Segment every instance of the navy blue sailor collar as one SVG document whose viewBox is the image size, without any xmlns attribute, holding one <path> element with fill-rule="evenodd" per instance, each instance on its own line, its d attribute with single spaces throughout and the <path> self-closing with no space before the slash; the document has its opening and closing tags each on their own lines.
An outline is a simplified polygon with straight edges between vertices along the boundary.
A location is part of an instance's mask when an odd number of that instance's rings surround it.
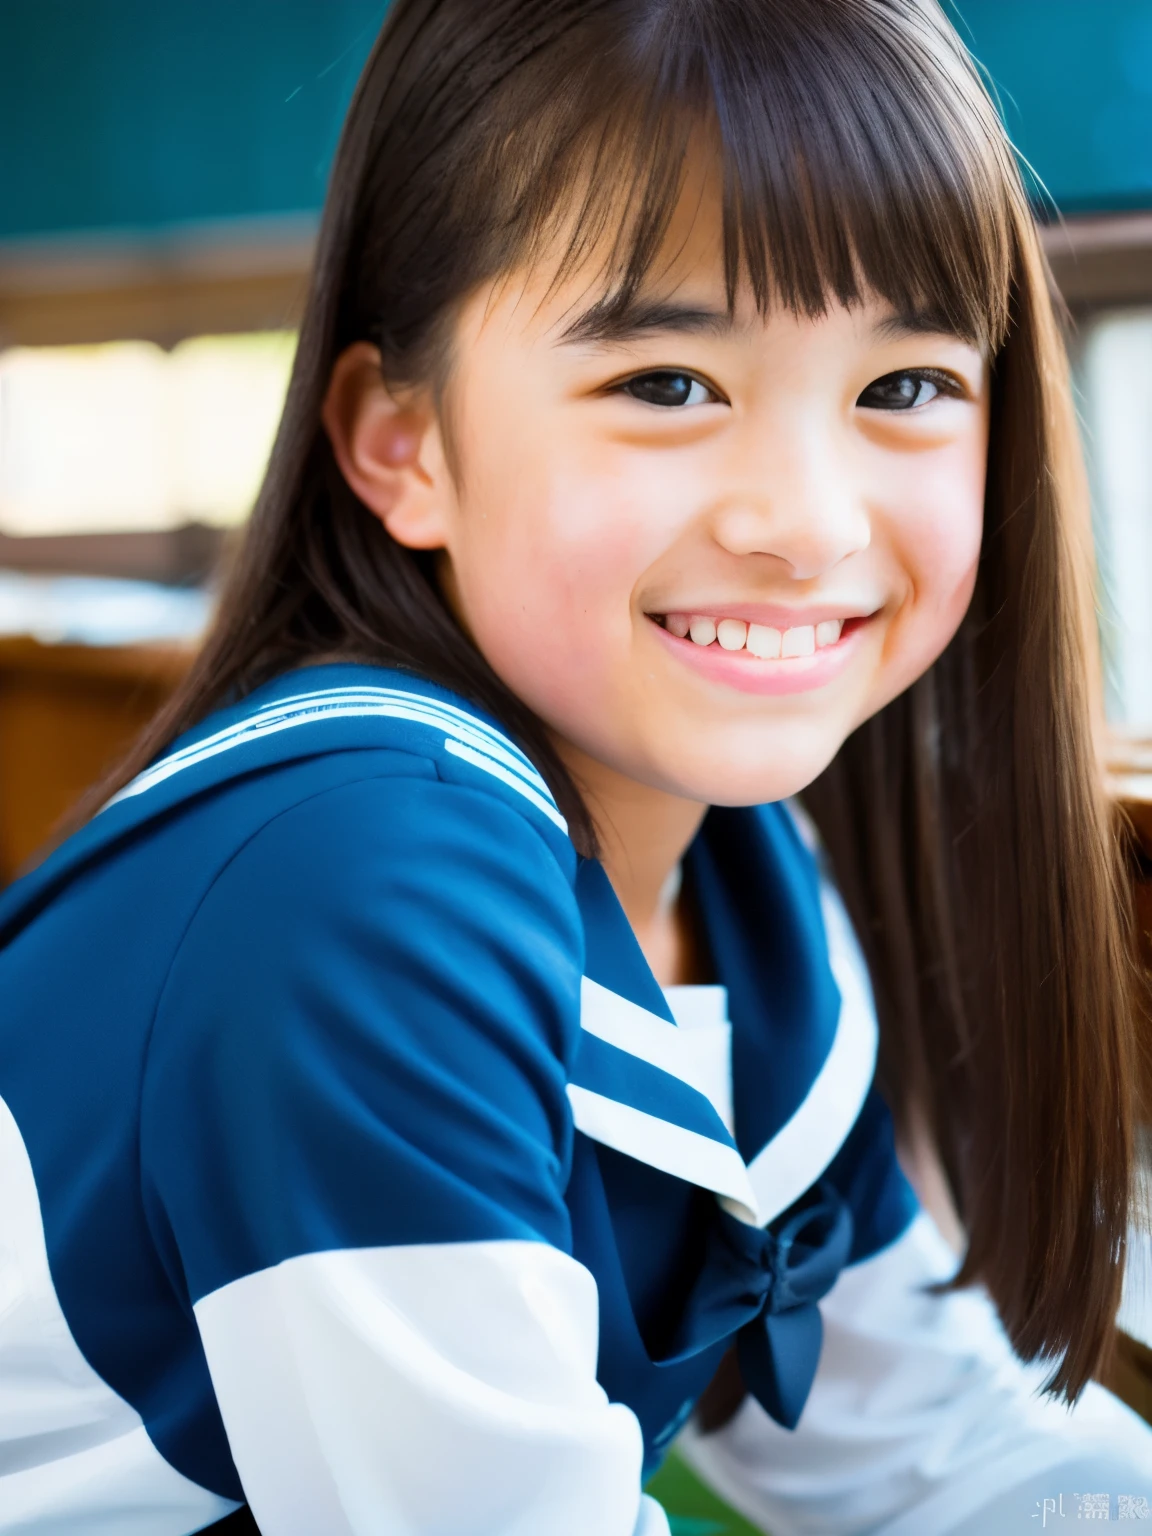
<svg viewBox="0 0 1152 1536">
<path fill-rule="evenodd" d="M 582 862 L 576 884 L 586 942 L 580 1045 L 568 1085 L 576 1126 L 594 1141 L 714 1192 L 720 1203 L 704 1239 L 698 1276 L 686 1301 L 668 1352 L 651 1363 L 666 1368 L 684 1365 L 734 1341 L 744 1382 L 770 1415 L 787 1428 L 797 1423 L 816 1371 L 823 1339 L 819 1302 L 848 1260 L 855 1231 L 851 1208 L 833 1181 L 822 1177 L 860 1115 L 875 1072 L 876 1028 L 864 966 L 845 915 L 818 863 L 818 851 L 802 814 L 781 806 L 709 813 L 687 860 L 718 978 L 728 992 L 734 1113 L 732 1134 L 707 1096 L 718 1066 L 690 1048 L 690 1030 L 677 1026 L 599 863 Z"/>
<path fill-rule="evenodd" d="M 748 809 L 713 808 L 686 860 L 718 979 L 725 985 L 733 1030 L 731 1072 L 736 1140 L 749 1171 L 761 1224 L 767 1224 L 801 1197 L 831 1162 L 860 1115 L 876 1074 L 878 1028 L 866 963 L 841 900 L 833 884 L 814 827 L 798 805 L 775 804 Z"/>
<path fill-rule="evenodd" d="M 568 1089 L 578 1130 L 623 1153 L 716 1193 L 723 1207 L 746 1224 L 766 1227 L 815 1185 L 856 1123 L 874 1078 L 878 1035 L 866 968 L 845 912 L 822 868 L 814 833 L 801 812 L 782 804 L 748 809 L 710 811 L 686 861 L 718 979 L 726 987 L 732 1031 L 730 1060 L 720 1067 L 731 1076 L 735 1126 L 729 1132 L 703 1086 L 698 1052 L 688 1048 L 599 863 L 582 860 L 576 883 L 586 941 L 579 1050 Z"/>
<path fill-rule="evenodd" d="M 728 1212 L 754 1227 L 767 1225 L 815 1182 L 855 1123 L 873 1076 L 877 1033 L 862 963 L 845 919 L 790 811 L 781 806 L 710 813 L 689 859 L 720 980 L 728 990 L 734 1037 L 731 1067 L 737 1115 L 733 1136 L 700 1082 L 696 1064 L 597 861 L 576 860 L 565 823 L 542 776 L 496 722 L 448 691 L 399 671 L 355 665 L 310 667 L 285 675 L 188 733 L 33 872 L 0 896 L 0 945 L 36 912 L 72 875 L 158 816 L 237 777 L 332 751 L 400 747 L 436 757 L 442 774 L 468 784 L 480 778 L 531 816 L 571 871 L 586 933 L 580 1040 L 568 1090 L 576 1127 L 591 1138 L 716 1194 Z"/>
<path fill-rule="evenodd" d="M 353 664 L 306 667 L 281 676 L 190 730 L 113 798 L 90 821 L 33 870 L 0 894 L 0 946 L 77 872 L 177 806 L 237 778 L 331 752 L 397 748 L 439 758 L 444 776 L 475 782 L 475 774 L 531 812 L 546 835 L 574 867 L 575 860 L 565 822 L 544 779 L 504 730 L 478 707 L 423 679 L 398 670 Z"/>
</svg>

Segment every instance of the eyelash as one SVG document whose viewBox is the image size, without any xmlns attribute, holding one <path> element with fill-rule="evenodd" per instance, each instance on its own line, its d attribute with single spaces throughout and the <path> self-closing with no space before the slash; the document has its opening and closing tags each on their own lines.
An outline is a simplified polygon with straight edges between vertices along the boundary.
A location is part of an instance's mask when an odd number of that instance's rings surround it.
<svg viewBox="0 0 1152 1536">
<path fill-rule="evenodd" d="M 871 381 L 856 399 L 858 404 L 867 392 L 888 380 L 899 379 L 909 379 L 934 384 L 940 395 L 952 398 L 965 398 L 968 392 L 962 381 L 954 375 L 942 369 L 927 367 L 894 370 Z M 919 405 L 891 408 L 889 414 L 905 414 L 922 409 L 932 401 Z"/>
<path fill-rule="evenodd" d="M 906 370 L 897 370 L 909 373 L 916 377 L 925 378 L 938 385 L 943 389 L 957 395 L 962 395 L 966 394 L 966 388 L 959 378 L 945 370 L 930 367 Z"/>
<path fill-rule="evenodd" d="M 941 394 L 953 398 L 964 398 L 967 392 L 962 382 L 954 375 L 944 370 L 928 367 L 894 370 L 871 381 L 860 394 L 858 401 L 871 389 L 887 380 L 905 378 L 933 384 Z M 698 375 L 688 370 L 668 367 L 644 370 L 610 386 L 609 393 L 632 394 L 632 387 L 647 380 L 687 380 L 705 390 L 714 398 L 709 403 L 725 403 L 725 397 L 714 386 Z M 687 408 L 689 401 L 662 404 L 657 402 L 639 400 L 655 409 L 676 413 Z M 923 409 L 929 402 L 920 405 L 888 407 L 888 414 L 904 414 Z M 863 409 L 884 409 L 874 405 Z"/>
<path fill-rule="evenodd" d="M 707 391 L 713 398 L 709 403 L 724 402 L 724 397 L 718 389 L 696 373 L 682 368 L 669 367 L 648 369 L 620 381 L 610 387 L 610 393 L 629 394 L 633 386 L 648 380 L 685 380 Z M 639 402 L 650 404 L 656 409 L 671 411 L 682 410 L 687 403 L 661 405 L 654 402 Z"/>
</svg>

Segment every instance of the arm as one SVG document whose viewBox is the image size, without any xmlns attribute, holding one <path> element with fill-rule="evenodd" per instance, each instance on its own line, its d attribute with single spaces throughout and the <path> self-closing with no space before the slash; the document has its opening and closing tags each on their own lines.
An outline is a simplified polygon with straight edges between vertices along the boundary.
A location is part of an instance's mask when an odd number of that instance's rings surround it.
<svg viewBox="0 0 1152 1536">
<path fill-rule="evenodd" d="M 609 1403 L 596 1381 L 597 1297 L 593 1276 L 572 1258 L 563 1192 L 571 1141 L 565 1066 L 578 1026 L 581 937 L 569 886 L 553 854 L 523 816 L 478 791 L 408 779 L 366 781 L 324 794 L 277 819 L 250 841 L 219 879 L 187 934 L 160 1008 L 149 1066 L 144 1150 L 158 1244 L 172 1272 L 185 1277 L 229 1441 L 248 1500 L 265 1536 L 409 1533 L 660 1536 L 667 1522 L 640 1490 L 641 1434 L 630 1410 Z"/>
</svg>

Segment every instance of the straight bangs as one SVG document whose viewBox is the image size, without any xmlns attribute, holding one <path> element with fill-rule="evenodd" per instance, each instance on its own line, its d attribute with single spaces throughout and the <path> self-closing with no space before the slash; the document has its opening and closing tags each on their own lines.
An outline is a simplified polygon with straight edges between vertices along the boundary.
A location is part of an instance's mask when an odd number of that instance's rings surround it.
<svg viewBox="0 0 1152 1536">
<path fill-rule="evenodd" d="M 514 91 L 497 91 L 481 106 L 486 162 L 472 166 L 465 185 L 484 192 L 470 235 L 484 254 L 480 264 L 491 277 L 546 263 L 560 280 L 590 269 L 602 294 L 585 324 L 602 335 L 627 322 L 641 291 L 658 282 L 693 149 L 710 150 L 721 176 L 724 260 L 729 307 L 743 287 L 762 314 L 779 305 L 807 318 L 878 296 L 899 314 L 965 338 L 994 355 L 1007 336 L 1013 278 L 1020 260 L 1020 230 L 1032 222 L 1010 150 L 974 65 L 936 7 L 913 0 L 863 0 L 833 6 L 670 0 L 636 7 L 630 25 L 621 26 L 620 6 L 593 8 L 556 44 L 521 67 Z"/>
</svg>

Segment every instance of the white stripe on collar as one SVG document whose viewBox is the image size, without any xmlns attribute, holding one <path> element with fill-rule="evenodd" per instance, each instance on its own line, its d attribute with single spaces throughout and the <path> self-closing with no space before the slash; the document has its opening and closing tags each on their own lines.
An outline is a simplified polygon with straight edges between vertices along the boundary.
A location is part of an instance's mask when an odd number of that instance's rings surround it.
<svg viewBox="0 0 1152 1536">
<path fill-rule="evenodd" d="M 715 1140 L 570 1082 L 566 1087 L 577 1129 L 592 1139 L 694 1185 L 714 1191 L 734 1216 L 750 1225 L 762 1225 L 745 1164 L 734 1146 Z"/>
<path fill-rule="evenodd" d="M 546 783 L 527 756 L 500 730 L 470 711 L 441 699 L 409 690 L 361 685 L 352 687 L 323 690 L 322 694 L 308 693 L 290 696 L 264 708 L 276 708 L 308 702 L 320 696 L 353 702 L 385 696 L 407 702 L 458 726 L 468 735 L 478 735 L 486 740 L 488 750 L 507 763 L 529 781 L 546 791 Z"/>
<path fill-rule="evenodd" d="M 445 733 L 443 746 L 446 751 L 497 778 L 525 797 L 565 833 L 568 829 L 543 778 L 512 742 L 482 721 L 455 706 L 406 690 L 367 687 L 322 690 L 268 703 L 244 719 L 168 755 L 142 773 L 108 802 L 105 808 L 153 789 L 174 775 L 228 751 L 289 729 L 333 719 L 384 717 L 420 724 Z"/>
<path fill-rule="evenodd" d="M 734 1144 L 710 1138 L 578 1085 L 567 1085 L 577 1128 L 593 1139 L 687 1181 L 714 1191 L 738 1219 L 759 1225 L 758 1213 L 746 1166 Z M 581 1027 L 590 1034 L 664 1072 L 701 1094 L 724 1119 L 709 1093 L 716 1074 L 715 1063 L 701 1063 L 700 1038 L 585 976 L 581 984 Z M 720 1031 L 713 1042 L 725 1052 L 724 1073 L 730 1072 L 730 1035 Z"/>
<path fill-rule="evenodd" d="M 745 1162 L 733 1144 L 708 1137 L 578 1085 L 567 1085 L 577 1128 L 592 1139 L 719 1195 L 731 1213 L 747 1223 L 761 1224 Z M 581 984 L 581 1027 L 588 1033 L 670 1075 L 702 1095 L 723 1116 L 710 1091 L 716 1075 L 716 1063 L 703 1062 L 697 1031 L 685 1030 L 585 976 Z M 711 1042 L 725 1053 L 724 1076 L 730 1072 L 730 1032 L 719 1031 Z"/>
<path fill-rule="evenodd" d="M 663 988 L 665 998 L 694 1063 L 695 1081 L 712 1103 L 731 1136 L 735 1132 L 732 1077 L 732 1026 L 728 1017 L 727 987 L 716 984 L 680 984 Z"/>
<path fill-rule="evenodd" d="M 698 1069 L 697 1053 L 693 1048 L 688 1032 L 585 976 L 581 980 L 581 1027 L 589 1033 L 677 1078 L 708 1097 Z"/>
<path fill-rule="evenodd" d="M 826 1059 L 798 1109 L 746 1168 L 736 1149 L 584 1088 L 568 1085 L 577 1129 L 623 1153 L 716 1192 L 734 1216 L 765 1226 L 808 1190 L 828 1167 L 858 1119 L 875 1075 L 878 1031 L 866 965 L 836 889 L 822 875 L 820 893 L 829 962 L 842 1001 L 836 1032 Z M 581 1025 L 586 1031 L 674 1076 L 715 1103 L 711 1088 L 717 1063 L 704 1070 L 691 1030 L 683 1030 L 584 976 L 582 983 Z"/>
<path fill-rule="evenodd" d="M 874 1077 L 878 1044 L 878 1029 L 866 964 L 841 899 L 827 879 L 821 878 L 820 893 L 830 966 L 842 1001 L 833 1045 L 803 1101 L 783 1127 L 751 1161 L 749 1172 L 763 1223 L 767 1224 L 803 1194 L 826 1169 L 859 1117 Z"/>
</svg>

